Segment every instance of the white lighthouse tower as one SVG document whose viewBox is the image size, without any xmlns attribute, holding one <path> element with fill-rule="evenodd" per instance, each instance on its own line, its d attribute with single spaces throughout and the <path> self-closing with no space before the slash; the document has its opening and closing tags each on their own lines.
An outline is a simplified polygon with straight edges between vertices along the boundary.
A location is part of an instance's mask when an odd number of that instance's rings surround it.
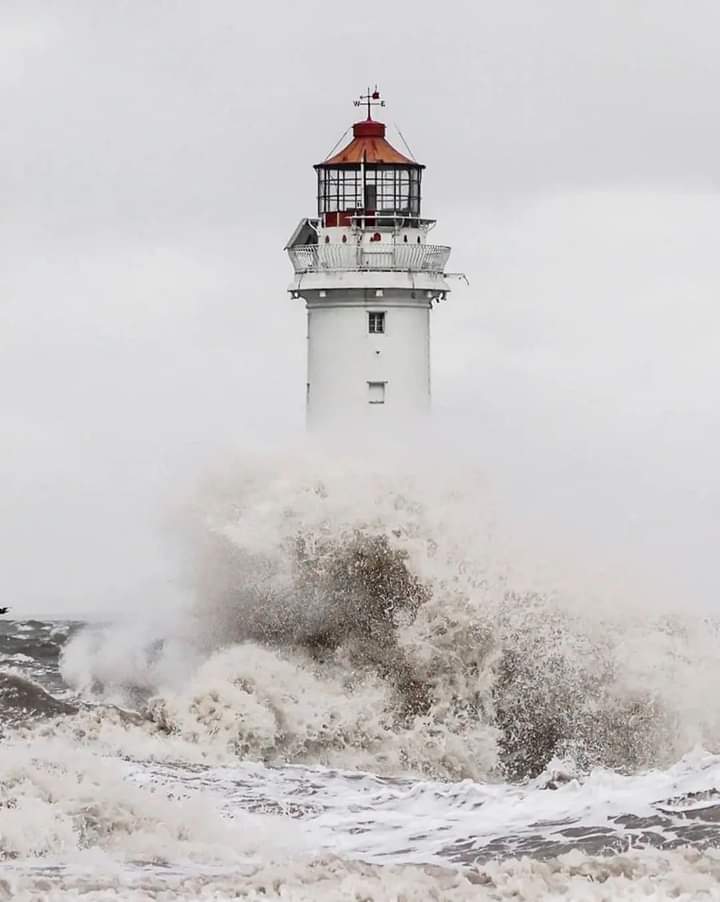
<svg viewBox="0 0 720 902">
<path fill-rule="evenodd" d="M 307 310 L 307 422 L 310 429 L 367 425 L 368 421 L 398 424 L 417 420 L 429 411 L 431 391 L 430 368 L 430 314 L 434 302 L 444 299 L 449 290 L 444 271 L 451 248 L 428 243 L 428 234 L 436 222 L 421 216 L 421 179 L 424 166 L 402 154 L 387 142 L 385 124 L 372 119 L 372 106 L 384 106 L 377 89 L 355 102 L 367 106 L 367 119 L 353 124 L 353 139 L 346 147 L 315 166 L 317 174 L 317 218 L 301 220 L 286 247 L 296 274 L 289 290 L 293 297 L 304 299 Z"/>
</svg>

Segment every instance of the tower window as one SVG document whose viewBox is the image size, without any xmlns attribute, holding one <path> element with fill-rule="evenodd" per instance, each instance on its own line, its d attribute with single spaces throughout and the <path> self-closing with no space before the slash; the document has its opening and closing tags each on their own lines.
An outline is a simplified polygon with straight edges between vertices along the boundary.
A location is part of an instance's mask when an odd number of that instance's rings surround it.
<svg viewBox="0 0 720 902">
<path fill-rule="evenodd" d="M 372 334 L 380 334 L 385 332 L 385 312 L 369 312 L 368 317 L 368 331 Z"/>
<path fill-rule="evenodd" d="M 368 382 L 368 400 L 370 404 L 385 404 L 385 392 L 386 382 Z"/>
</svg>

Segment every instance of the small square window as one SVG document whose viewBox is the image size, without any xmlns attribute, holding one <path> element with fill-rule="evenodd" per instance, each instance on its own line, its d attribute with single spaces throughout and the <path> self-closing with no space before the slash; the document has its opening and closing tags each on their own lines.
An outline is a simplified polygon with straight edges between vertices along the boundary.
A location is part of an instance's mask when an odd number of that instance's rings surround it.
<svg viewBox="0 0 720 902">
<path fill-rule="evenodd" d="M 385 390 L 386 382 L 368 382 L 368 400 L 370 404 L 385 404 Z"/>
<path fill-rule="evenodd" d="M 370 312 L 368 315 L 368 323 L 369 333 L 374 334 L 385 333 L 385 312 Z"/>
</svg>

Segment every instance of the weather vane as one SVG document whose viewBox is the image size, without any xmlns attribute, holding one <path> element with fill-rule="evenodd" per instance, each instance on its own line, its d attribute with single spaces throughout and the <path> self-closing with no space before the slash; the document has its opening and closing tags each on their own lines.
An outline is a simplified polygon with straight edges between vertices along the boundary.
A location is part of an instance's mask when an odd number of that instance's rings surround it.
<svg viewBox="0 0 720 902">
<path fill-rule="evenodd" d="M 354 104 L 357 108 L 367 103 L 368 116 L 368 120 L 372 119 L 371 112 L 372 106 L 384 107 L 386 102 L 382 99 L 376 83 L 373 92 L 369 87 L 366 95 L 360 95 L 360 99 L 353 101 Z"/>
</svg>

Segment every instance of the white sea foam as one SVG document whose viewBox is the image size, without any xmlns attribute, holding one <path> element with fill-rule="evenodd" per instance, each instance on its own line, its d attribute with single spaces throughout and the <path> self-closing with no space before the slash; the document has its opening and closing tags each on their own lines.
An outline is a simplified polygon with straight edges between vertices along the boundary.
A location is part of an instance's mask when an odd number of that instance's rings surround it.
<svg viewBox="0 0 720 902">
<path fill-rule="evenodd" d="M 639 818 L 674 809 L 678 816 L 666 831 L 668 839 L 684 823 L 679 812 L 696 809 L 697 802 L 669 802 L 669 795 L 704 792 L 720 785 L 720 758 L 698 753 L 668 771 L 630 777 L 597 770 L 585 780 L 570 779 L 554 791 L 543 788 L 544 778 L 526 786 L 387 782 L 372 776 L 290 767 L 277 772 L 258 765 L 219 770 L 132 763 L 99 757 L 59 739 L 14 744 L 0 749 L 0 849 L 4 860 L 0 898 L 88 899 L 365 899 L 380 902 L 399 898 L 449 900 L 562 898 L 595 900 L 717 898 L 720 857 L 715 851 L 635 849 L 608 857 L 576 851 L 519 861 L 510 854 L 477 865 L 471 862 L 486 843 L 506 836 L 516 843 L 538 834 L 562 847 L 566 826 L 594 828 L 596 839 L 618 816 L 631 810 Z"/>
<path fill-rule="evenodd" d="M 508 900 L 572 900 L 576 902 L 613 902 L 617 900 L 694 902 L 719 899 L 720 863 L 719 853 L 687 850 L 675 852 L 635 851 L 608 859 L 574 852 L 544 862 L 527 859 L 495 862 L 476 870 L 467 871 L 411 866 L 378 866 L 332 858 L 267 864 L 257 869 L 238 870 L 231 874 L 154 872 L 129 873 L 123 880 L 94 863 L 79 874 L 9 876 L 0 883 L 0 897 L 25 902 L 41 898 L 45 902 L 82 898 L 88 902 L 167 902 L 171 899 L 214 900 L 244 899 L 253 902 L 280 900 L 287 902 L 412 902 L 504 902 Z"/>
<path fill-rule="evenodd" d="M 720 863 L 712 850 L 712 811 L 720 785 L 720 712 L 712 701 L 720 689 L 717 627 L 689 611 L 660 610 L 652 598 L 603 596 L 598 588 L 557 587 L 516 551 L 487 502 L 481 478 L 466 466 L 428 471 L 384 454 L 381 462 L 314 451 L 250 464 L 238 478 L 210 483 L 182 524 L 197 597 L 194 607 L 170 621 L 88 629 L 70 638 L 61 671 L 80 697 L 93 702 L 76 714 L 18 729 L 0 761 L 15 808 L 0 809 L 0 833 L 17 862 L 5 864 L 8 893 L 46 898 L 199 899 L 588 899 L 716 898 Z M 696 850 L 655 850 L 647 846 L 688 841 Z M 49 876 L 27 865 L 31 861 L 59 869 Z"/>
<path fill-rule="evenodd" d="M 190 785 L 177 793 L 156 784 L 148 784 L 124 761 L 103 757 L 64 740 L 45 737 L 26 742 L 9 742 L 0 749 L 0 859 L 43 859 L 47 865 L 69 860 L 88 850 L 101 850 L 119 862 L 130 861 L 157 865 L 165 861 L 198 861 L 208 865 L 238 863 L 263 848 L 303 847 L 297 830 L 291 844 L 292 824 L 275 818 L 240 814 L 234 821 L 222 817 L 211 795 L 196 793 Z"/>
</svg>

